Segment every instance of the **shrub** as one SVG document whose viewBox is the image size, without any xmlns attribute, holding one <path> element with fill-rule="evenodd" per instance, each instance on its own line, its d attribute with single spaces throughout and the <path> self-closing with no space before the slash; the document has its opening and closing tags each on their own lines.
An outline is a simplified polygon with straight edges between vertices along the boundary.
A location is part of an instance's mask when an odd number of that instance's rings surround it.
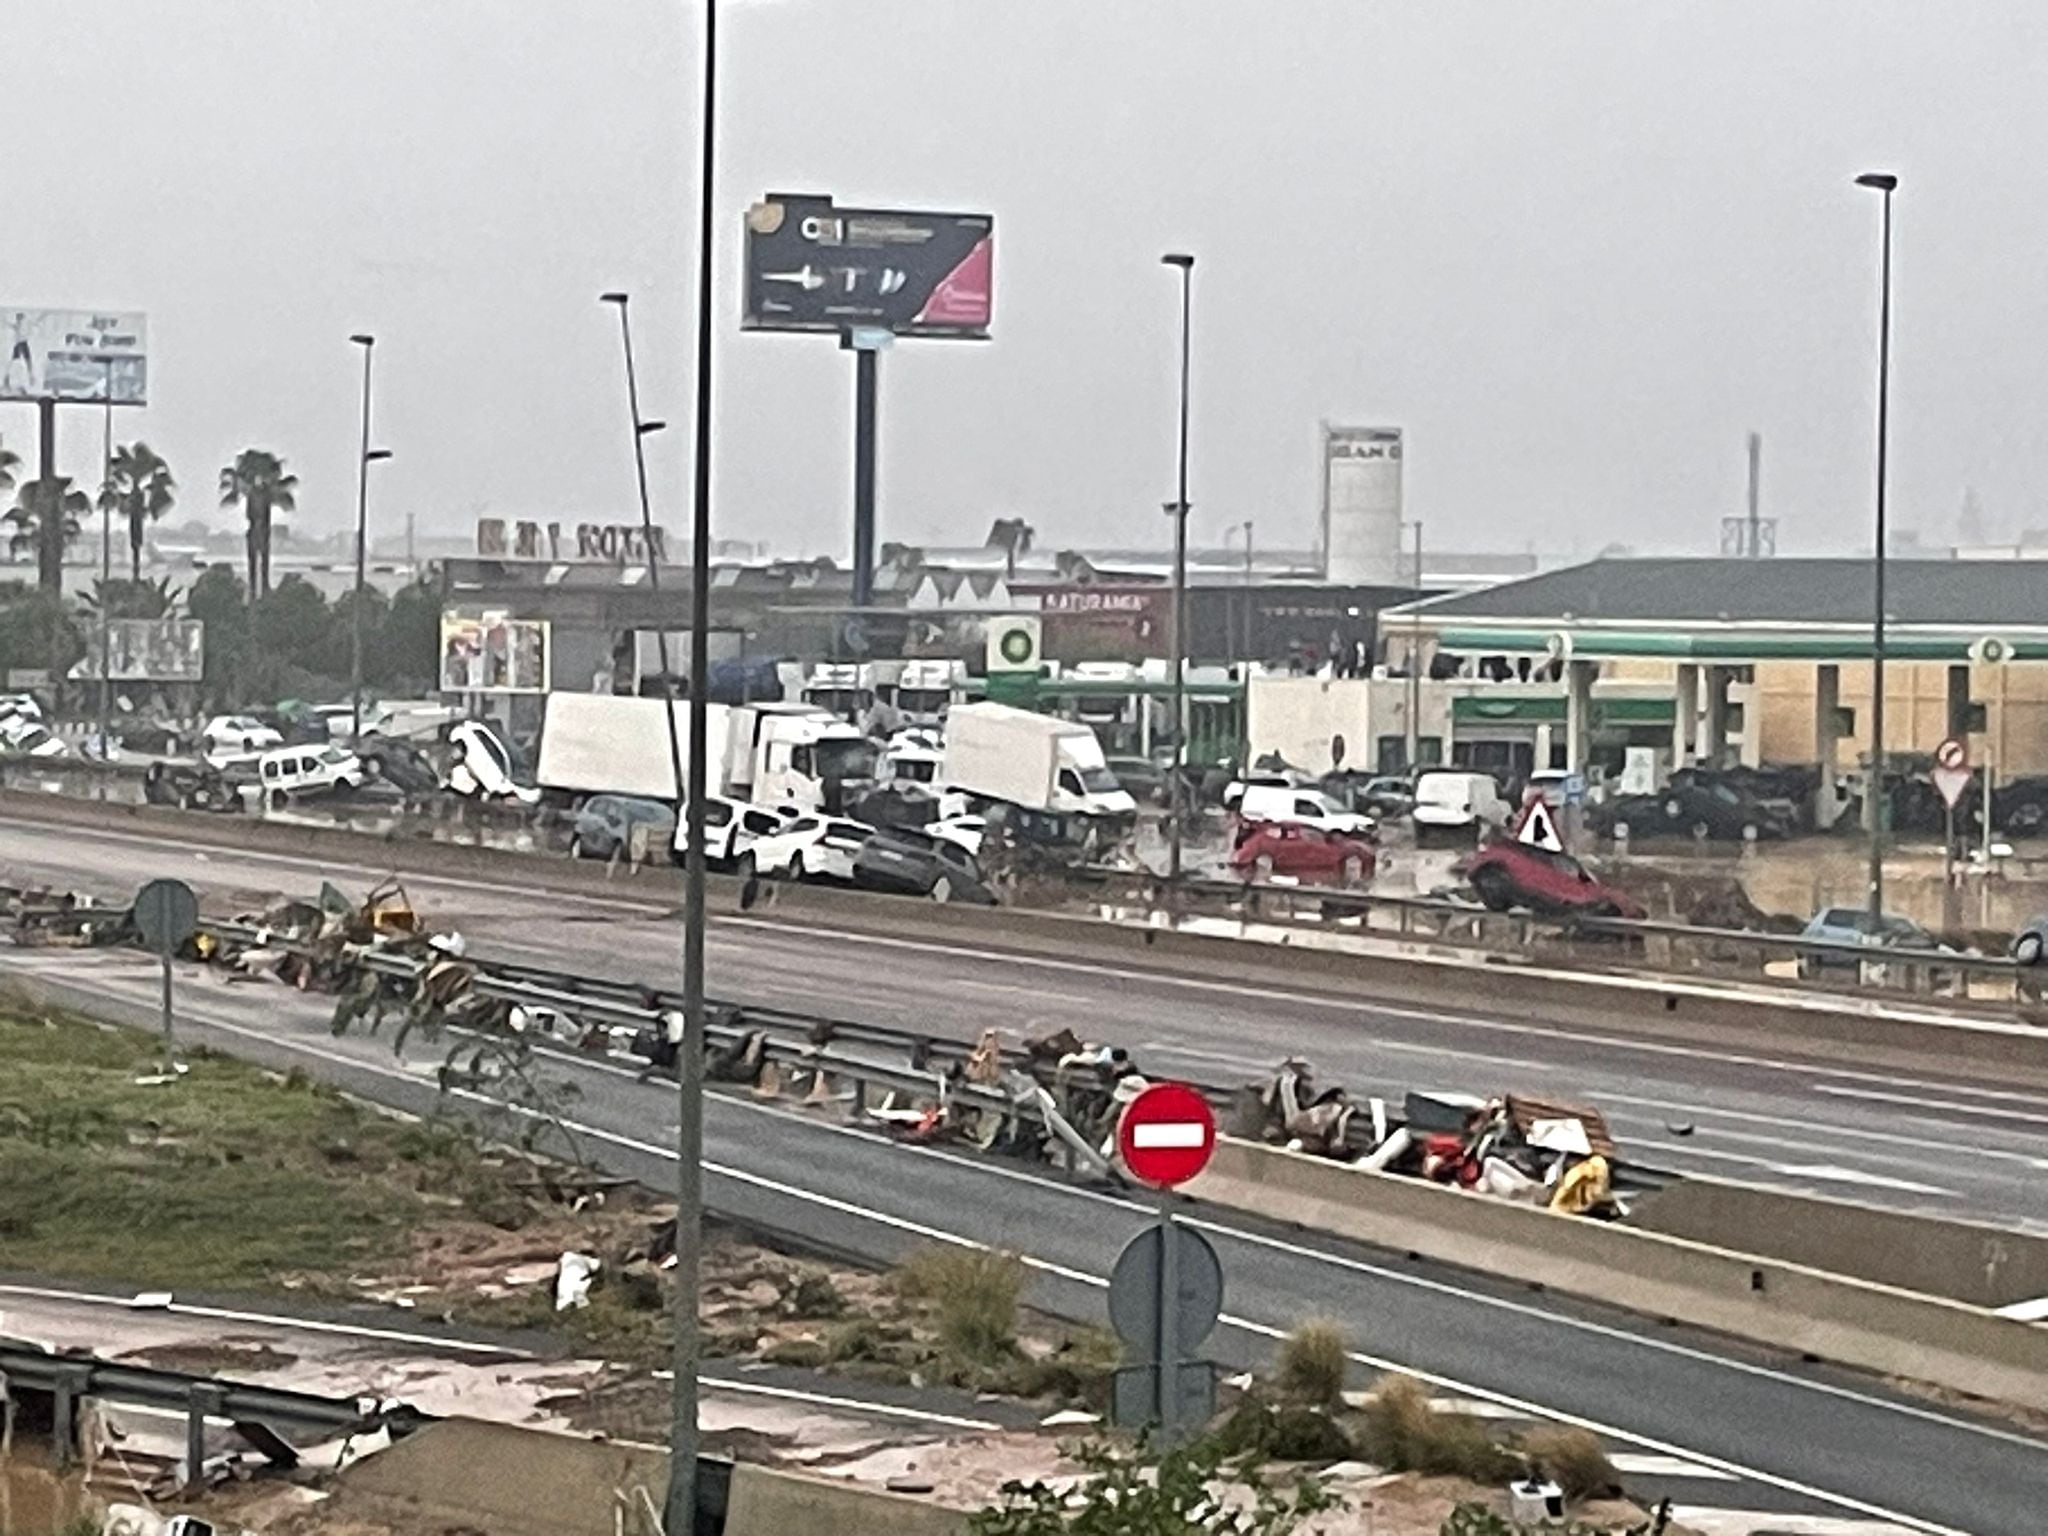
<svg viewBox="0 0 2048 1536">
<path fill-rule="evenodd" d="M 804 1275 L 785 1292 L 785 1304 L 791 1316 L 803 1320 L 834 1319 L 843 1316 L 847 1310 L 847 1301 L 828 1275 Z"/>
<path fill-rule="evenodd" d="M 1330 1319 L 1312 1319 L 1298 1326 L 1283 1342 L 1277 1360 L 1277 1384 L 1281 1394 L 1294 1401 L 1332 1409 L 1341 1402 L 1348 1362 L 1349 1340 L 1341 1325 Z"/>
<path fill-rule="evenodd" d="M 1587 1430 L 1564 1426 L 1539 1426 L 1528 1431 L 1520 1439 L 1519 1448 L 1533 1470 L 1555 1482 L 1569 1500 L 1580 1501 L 1611 1496 L 1620 1492 L 1620 1478 L 1599 1439 Z"/>
<path fill-rule="evenodd" d="M 1504 1484 L 1522 1471 L 1521 1459 L 1494 1442 L 1483 1422 L 1466 1415 L 1442 1413 L 1432 1407 L 1424 1385 L 1407 1376 L 1384 1379 L 1364 1411 L 1361 1444 L 1365 1457 L 1391 1470 L 1461 1476 L 1485 1484 Z"/>
<path fill-rule="evenodd" d="M 930 1303 L 941 1347 L 959 1363 L 992 1364 L 1015 1351 L 1018 1302 L 1027 1276 L 1023 1265 L 1014 1255 L 986 1250 L 947 1247 L 922 1250 L 910 1256 L 899 1270 L 897 1287 L 902 1296 Z"/>
</svg>

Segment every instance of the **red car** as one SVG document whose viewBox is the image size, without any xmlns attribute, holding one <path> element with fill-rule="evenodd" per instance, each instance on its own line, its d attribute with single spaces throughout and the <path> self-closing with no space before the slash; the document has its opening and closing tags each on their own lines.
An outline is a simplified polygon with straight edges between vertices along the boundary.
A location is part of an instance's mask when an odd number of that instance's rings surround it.
<svg viewBox="0 0 2048 1536">
<path fill-rule="evenodd" d="M 1572 856 L 1502 838 L 1485 844 L 1457 867 L 1485 907 L 1501 913 L 1518 907 L 1544 915 L 1579 914 L 1602 917 L 1642 918 L 1647 914 L 1637 901 L 1597 879 Z"/>
<path fill-rule="evenodd" d="M 1261 881 L 1279 874 L 1314 886 L 1358 885 L 1370 879 L 1376 868 L 1376 852 L 1363 838 L 1298 823 L 1261 821 L 1244 823 L 1228 860 L 1232 871 Z"/>
</svg>

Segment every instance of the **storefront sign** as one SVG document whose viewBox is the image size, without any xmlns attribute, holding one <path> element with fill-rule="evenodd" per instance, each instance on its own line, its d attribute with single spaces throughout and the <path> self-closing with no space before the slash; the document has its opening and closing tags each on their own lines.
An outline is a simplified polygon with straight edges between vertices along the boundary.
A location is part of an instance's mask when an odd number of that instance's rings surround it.
<svg viewBox="0 0 2048 1536">
<path fill-rule="evenodd" d="M 503 519 L 480 519 L 477 524 L 477 552 L 479 557 L 564 563 L 643 565 L 650 563 L 650 548 L 653 563 L 667 563 L 666 531 L 658 526 L 649 531 L 637 525 L 580 523 L 568 528 L 559 523 L 516 522 L 509 524 Z"/>
</svg>

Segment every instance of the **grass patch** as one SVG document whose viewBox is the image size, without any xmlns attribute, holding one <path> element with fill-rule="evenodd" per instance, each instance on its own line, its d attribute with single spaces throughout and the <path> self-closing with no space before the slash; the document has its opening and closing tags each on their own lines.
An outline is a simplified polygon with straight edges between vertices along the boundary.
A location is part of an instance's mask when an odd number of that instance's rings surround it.
<svg viewBox="0 0 2048 1536">
<path fill-rule="evenodd" d="M 186 1053 L 189 1072 L 174 1085 L 138 1086 L 160 1061 L 154 1037 L 68 1019 L 0 1014 L 0 1253 L 9 1269 L 76 1278 L 229 1289 L 269 1285 L 286 1276 L 316 1277 L 330 1284 L 404 1258 L 417 1228 L 454 1210 L 501 1225 L 518 1223 L 529 1209 L 517 1169 L 486 1157 L 457 1129 L 376 1116 L 300 1076 L 280 1080 L 250 1066 L 203 1052 Z"/>
<path fill-rule="evenodd" d="M 1283 1342 L 1277 1357 L 1276 1384 L 1282 1395 L 1295 1402 L 1333 1409 L 1341 1403 L 1348 1364 L 1349 1338 L 1341 1324 L 1329 1319 L 1311 1319 L 1297 1326 Z"/>
<path fill-rule="evenodd" d="M 1002 1361 L 1017 1351 L 1018 1305 L 1026 1277 L 1024 1266 L 1013 1254 L 948 1246 L 924 1249 L 912 1254 L 897 1271 L 897 1290 L 904 1298 L 929 1303 L 940 1348 L 955 1361 L 969 1365 L 991 1365 Z"/>
<path fill-rule="evenodd" d="M 1360 1447 L 1366 1458 L 1390 1470 L 1464 1477 L 1483 1484 L 1500 1485 L 1521 1474 L 1523 1459 L 1493 1440 L 1484 1422 L 1466 1415 L 1441 1412 L 1432 1407 L 1426 1387 L 1411 1377 L 1397 1376 L 1384 1379 L 1361 1415 Z"/>
</svg>

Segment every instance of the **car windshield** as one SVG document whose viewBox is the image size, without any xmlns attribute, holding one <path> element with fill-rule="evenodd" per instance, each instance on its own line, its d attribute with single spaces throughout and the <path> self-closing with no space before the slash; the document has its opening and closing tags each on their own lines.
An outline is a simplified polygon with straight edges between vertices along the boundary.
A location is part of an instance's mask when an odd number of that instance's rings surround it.
<svg viewBox="0 0 2048 1536">
<path fill-rule="evenodd" d="M 711 800 L 704 804 L 704 821 L 706 826 L 722 827 L 730 823 L 733 817 L 733 807 L 727 802 Z"/>
<path fill-rule="evenodd" d="M 1084 791 L 1094 794 L 1115 793 L 1122 788 L 1115 776 L 1105 766 L 1079 768 L 1078 775 Z"/>
<path fill-rule="evenodd" d="M 318 754 L 320 761 L 329 765 L 338 765 L 346 762 L 350 755 L 339 747 L 328 747 Z"/>
<path fill-rule="evenodd" d="M 820 778 L 827 781 L 837 781 L 873 778 L 876 769 L 877 751 L 874 745 L 864 739 L 834 739 L 816 743 L 815 758 Z"/>
<path fill-rule="evenodd" d="M 950 697 L 950 689 L 899 688 L 896 698 L 897 706 L 906 713 L 929 714 L 936 713 L 945 707 Z"/>
<path fill-rule="evenodd" d="M 937 775 L 938 764 L 931 760 L 910 759 L 897 761 L 894 766 L 894 777 L 899 780 L 923 783 L 932 783 Z"/>
</svg>

